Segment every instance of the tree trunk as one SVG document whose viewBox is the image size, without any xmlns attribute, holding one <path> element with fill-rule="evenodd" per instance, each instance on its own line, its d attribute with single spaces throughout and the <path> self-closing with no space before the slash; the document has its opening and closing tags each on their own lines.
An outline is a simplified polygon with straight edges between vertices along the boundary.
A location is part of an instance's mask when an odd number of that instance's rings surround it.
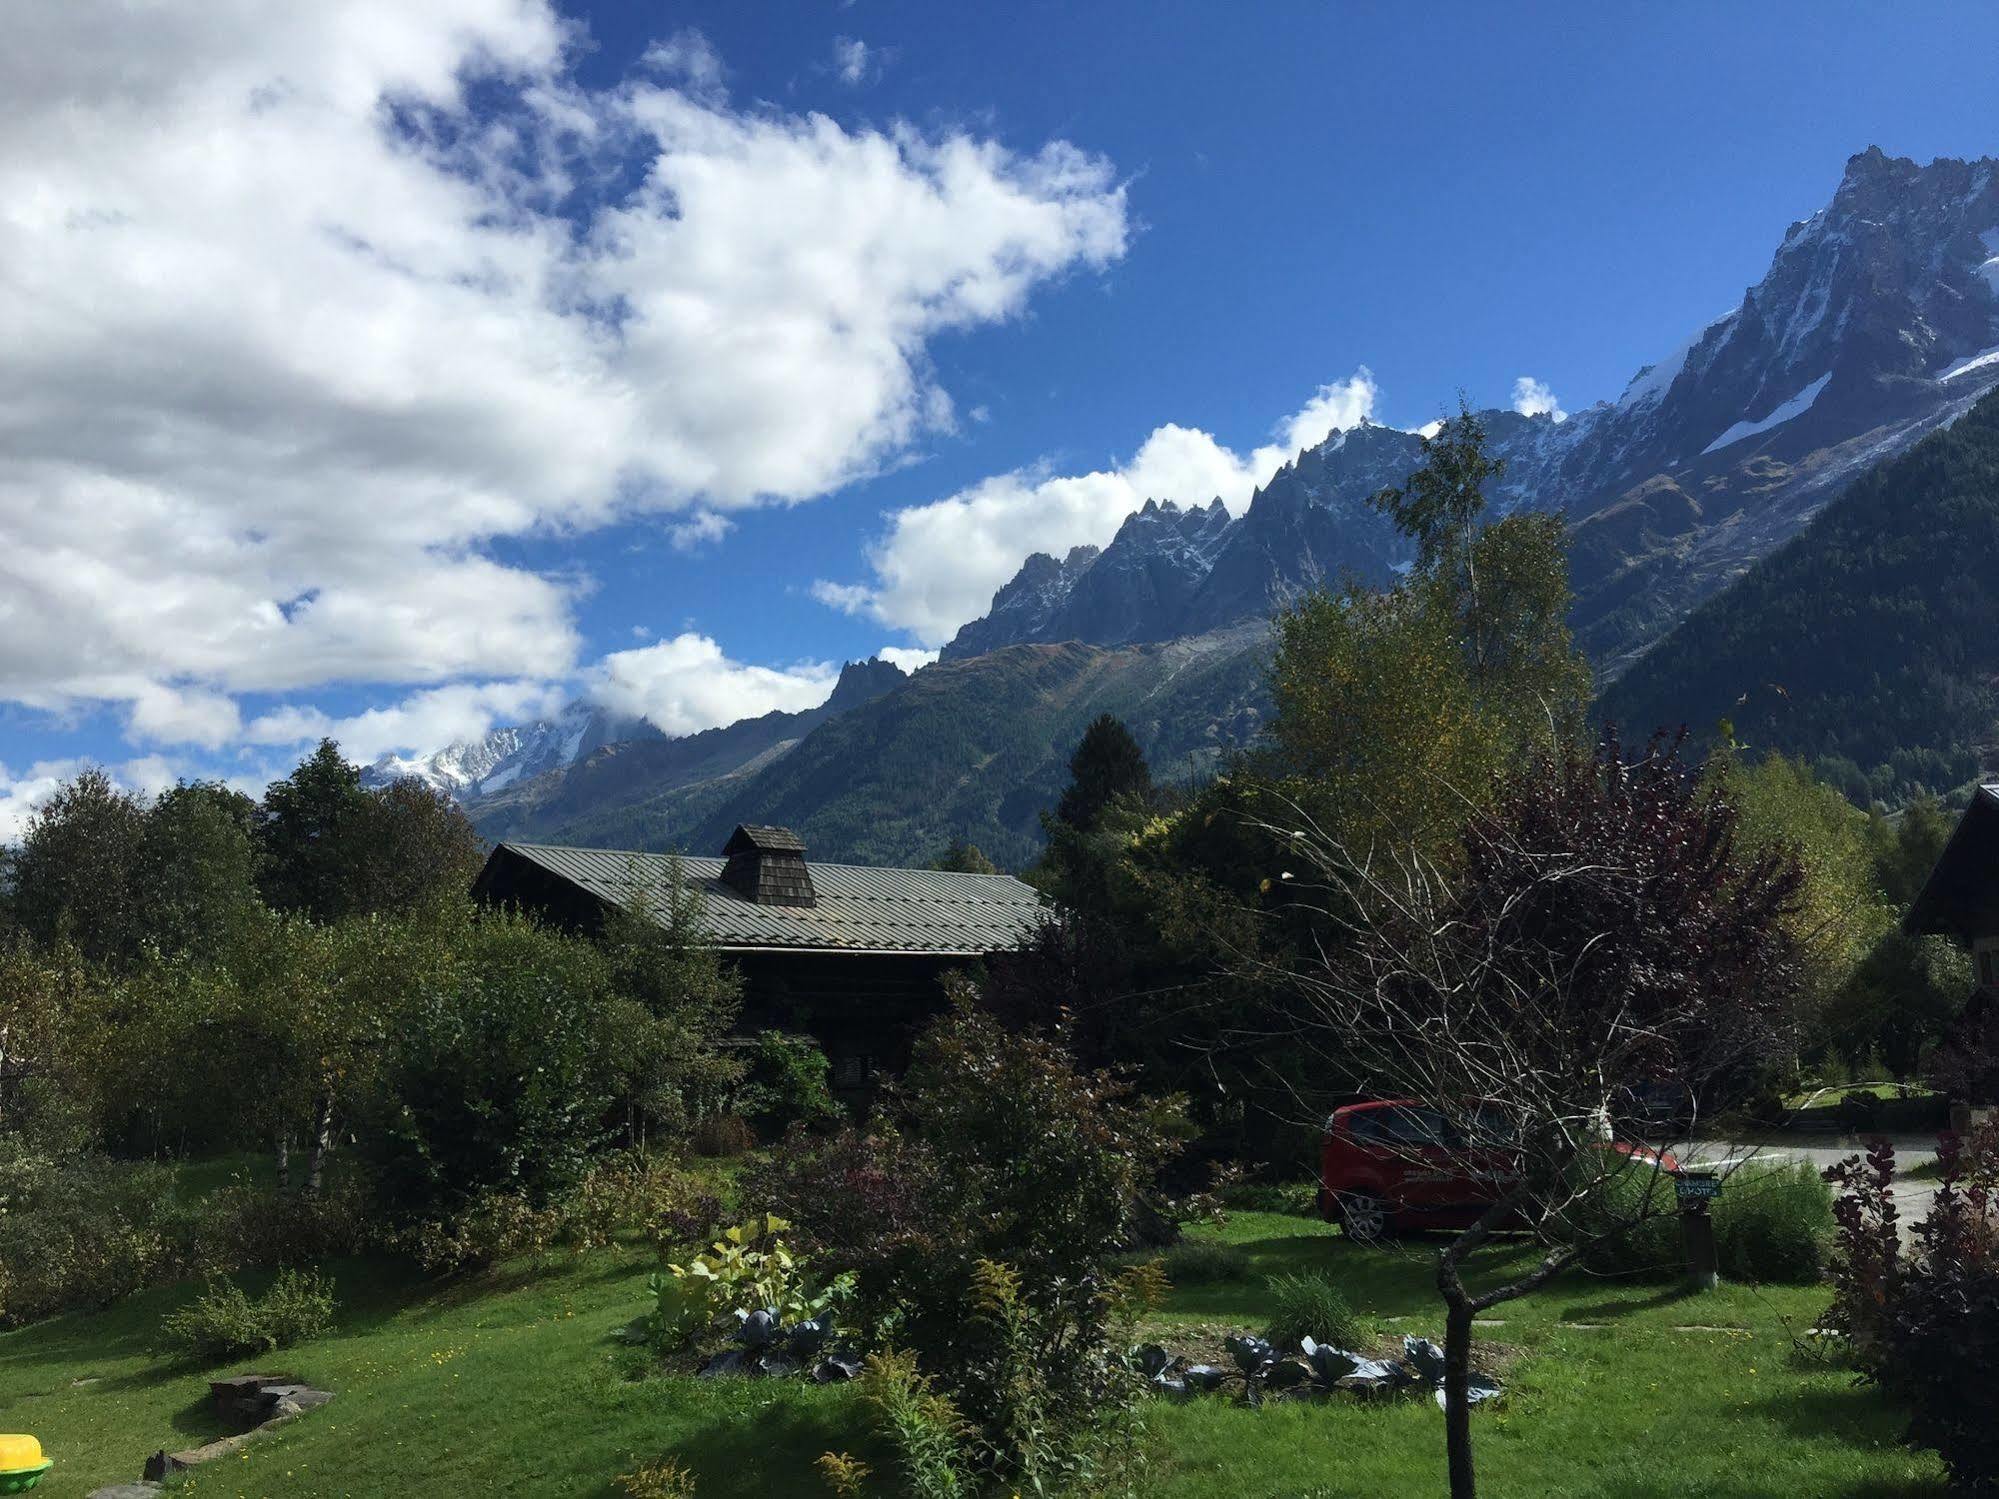
<svg viewBox="0 0 1999 1499">
<path fill-rule="evenodd" d="M 317 1197 L 321 1192 L 325 1159 L 332 1149 L 334 1108 L 332 1096 L 328 1094 L 322 1097 L 319 1108 L 313 1145 L 309 1158 L 306 1188 L 307 1196 Z"/>
<path fill-rule="evenodd" d="M 291 1185 L 290 1158 L 290 1143 L 288 1133 L 281 1131 L 275 1137 L 277 1187 L 280 1194 L 288 1193 Z"/>
<path fill-rule="evenodd" d="M 1454 1300 L 1447 1310 L 1444 1383 L 1450 1499 L 1475 1499 L 1476 1482 L 1473 1458 L 1468 1388 L 1473 1327 L 1473 1307 L 1468 1301 Z"/>
</svg>

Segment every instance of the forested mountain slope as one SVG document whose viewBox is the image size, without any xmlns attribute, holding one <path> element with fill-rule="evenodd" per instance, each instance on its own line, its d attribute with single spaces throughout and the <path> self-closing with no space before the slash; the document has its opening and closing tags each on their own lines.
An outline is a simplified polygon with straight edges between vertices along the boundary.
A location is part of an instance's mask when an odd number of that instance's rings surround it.
<svg viewBox="0 0 1999 1499">
<path fill-rule="evenodd" d="M 1999 394 L 1993 394 L 1958 422 L 1860 479 L 1804 531 L 1695 613 L 1605 692 L 1601 709 L 1634 732 L 1684 723 L 1701 732 L 1727 717 L 1744 743 L 1812 758 L 1852 796 L 1897 799 L 1914 789 L 1954 787 L 1979 772 L 1999 733 L 1999 462 Z"/>
<path fill-rule="evenodd" d="M 973 841 L 1003 868 L 1020 868 L 1040 852 L 1039 812 L 1053 805 L 1067 774 L 1066 760 L 1090 719 L 1109 711 L 1128 723 L 1162 780 L 1200 773 L 1260 729 L 1266 706 L 1267 624 L 1258 624 L 1158 645 L 1110 649 L 1077 643 L 1009 646 L 966 661 L 927 667 L 898 689 L 829 719 L 781 754 L 744 773 L 673 789 L 646 800 L 584 813 L 541 832 L 553 841 L 580 845 L 715 852 L 738 821 L 773 822 L 798 829 L 817 860 L 924 865 L 953 837 Z"/>
</svg>

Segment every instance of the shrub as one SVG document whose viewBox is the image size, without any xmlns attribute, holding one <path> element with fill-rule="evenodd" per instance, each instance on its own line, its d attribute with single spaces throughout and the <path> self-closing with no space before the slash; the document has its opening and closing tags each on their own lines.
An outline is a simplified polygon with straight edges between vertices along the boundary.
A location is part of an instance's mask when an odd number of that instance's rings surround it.
<svg viewBox="0 0 1999 1499">
<path fill-rule="evenodd" d="M 1804 1163 L 1764 1163 L 1751 1161 L 1730 1172 L 1712 1209 L 1719 1273 L 1735 1281 L 1809 1284 L 1821 1278 L 1833 1231 L 1831 1194 L 1813 1169 Z M 1685 1273 L 1687 1258 L 1675 1184 L 1670 1177 L 1643 1167 L 1620 1172 L 1603 1182 L 1582 1215 L 1585 1225 L 1616 1227 L 1587 1248 L 1583 1263 L 1595 1273 L 1666 1279 Z"/>
<path fill-rule="evenodd" d="M 1240 1246 L 1215 1239 L 1189 1238 L 1171 1247 L 1158 1257 L 1157 1263 L 1171 1284 L 1178 1286 L 1193 1286 L 1246 1280 L 1252 1271 L 1250 1257 Z"/>
<path fill-rule="evenodd" d="M 1368 1332 L 1339 1288 L 1324 1273 L 1293 1273 L 1269 1278 L 1267 1287 L 1272 1306 L 1271 1320 L 1266 1335 L 1271 1344 L 1287 1348 L 1297 1347 L 1305 1336 L 1341 1348 L 1359 1348 Z"/>
<path fill-rule="evenodd" d="M 754 1149 L 757 1143 L 756 1134 L 747 1121 L 736 1113 L 708 1115 L 697 1123 L 691 1135 L 691 1146 L 700 1156 L 728 1158 L 742 1155 Z"/>
<path fill-rule="evenodd" d="M 600 1013 L 607 982 L 604 962 L 594 948 L 521 920 L 492 914 L 469 928 L 462 949 L 401 1008 L 385 1067 L 384 1104 L 364 1136 L 374 1159 L 378 1197 L 393 1216 L 448 1219 L 479 1200 L 517 1193 L 536 1211 L 576 1186 L 605 1137 L 603 1124 L 611 1099 L 599 1061 Z"/>
<path fill-rule="evenodd" d="M 1581 1263 L 1598 1274 L 1648 1277 L 1683 1273 L 1686 1262 L 1674 1184 L 1670 1177 L 1648 1167 L 1632 1167 L 1594 1181 L 1577 1215 L 1577 1233 L 1587 1240 Z"/>
<path fill-rule="evenodd" d="M 282 1271 L 262 1298 L 252 1300 L 234 1280 L 214 1281 L 199 1298 L 167 1316 L 160 1326 L 161 1341 L 167 1352 L 200 1363 L 211 1364 L 234 1358 L 261 1355 L 318 1337 L 331 1328 L 335 1307 L 332 1283 L 321 1275 L 295 1271 Z"/>
<path fill-rule="evenodd" d="M 642 1234 L 661 1254 L 705 1236 L 719 1215 L 719 1202 L 694 1177 L 674 1166 L 631 1151 L 600 1158 L 564 1195 L 538 1204 L 521 1190 L 484 1191 L 447 1214 L 426 1217 L 391 1235 L 390 1242 L 410 1255 L 424 1270 L 446 1274 L 480 1268 L 521 1256 L 545 1256 L 558 1249 L 580 1254 L 608 1247 L 623 1230 Z"/>
<path fill-rule="evenodd" d="M 1222 1188 L 1218 1194 L 1221 1205 L 1229 1209 L 1313 1217 L 1318 1213 L 1318 1188 L 1315 1182 L 1241 1182 Z"/>
<path fill-rule="evenodd" d="M 1831 1191 L 1819 1173 L 1806 1163 L 1764 1165 L 1752 1163 L 1732 1172 L 1712 1208 L 1720 1274 L 1730 1279 L 1746 1282 L 1808 1284 L 1817 1282 L 1823 1274 L 1834 1226 Z"/>
<path fill-rule="evenodd" d="M 0 1136 L 0 1323 L 19 1324 L 67 1310 L 104 1306 L 146 1287 L 186 1277 L 198 1267 L 198 1206 L 179 1197 L 171 1169 L 148 1163 L 121 1163 L 94 1154 L 60 1155 L 35 1149 L 17 1136 Z"/>
<path fill-rule="evenodd" d="M 1999 1426 L 1991 1421 L 1990 1390 L 1999 1373 L 1999 1125 L 1987 1125 L 1967 1143 L 1945 1134 L 1938 1150 L 1942 1182 L 1927 1218 L 1912 1229 L 1906 1254 L 1897 1249 L 1893 1151 L 1885 1141 L 1876 1141 L 1865 1164 L 1853 1157 L 1827 1174 L 1842 1191 L 1835 1209 L 1840 1228 L 1834 1263 L 1834 1325 L 1848 1335 L 1855 1359 L 1868 1376 L 1913 1406 L 1910 1438 L 1938 1450 L 1956 1493 L 1983 1494 L 1999 1491 Z"/>
<path fill-rule="evenodd" d="M 971 1006 L 963 988 L 952 1011 L 919 1039 L 908 1075 L 871 1131 L 848 1131 L 817 1145 L 795 1135 L 779 1159 L 748 1176 L 743 1191 L 792 1217 L 809 1248 L 858 1272 L 859 1310 L 865 1328 L 881 1343 L 908 1349 L 975 1432 L 971 1450 L 980 1469 L 1018 1480 L 1031 1473 L 1074 1475 L 1101 1465 L 1121 1446 L 1130 1378 L 1117 1359 L 1124 1311 L 1161 1278 L 1153 1265 L 1140 1266 L 1114 1281 L 1106 1272 L 1144 1212 L 1145 1197 L 1175 1146 L 1159 1122 L 1178 1106 L 1141 1103 L 1119 1077 L 1078 1069 L 1058 1039 L 1010 1032 Z M 1023 1420 L 1030 1407 L 1047 1417 Z"/>
<path fill-rule="evenodd" d="M 788 1036 L 774 1030 L 760 1033 L 744 1082 L 736 1089 L 735 1108 L 766 1138 L 776 1138 L 796 1126 L 822 1128 L 838 1122 L 842 1112 L 830 1089 L 831 1064 L 823 1050 L 809 1038 Z"/>
</svg>

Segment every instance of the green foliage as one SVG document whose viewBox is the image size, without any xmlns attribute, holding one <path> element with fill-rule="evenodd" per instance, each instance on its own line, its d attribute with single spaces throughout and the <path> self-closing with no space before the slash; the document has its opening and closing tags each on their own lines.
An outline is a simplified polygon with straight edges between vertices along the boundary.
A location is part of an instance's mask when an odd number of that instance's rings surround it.
<svg viewBox="0 0 1999 1499">
<path fill-rule="evenodd" d="M 1855 801 L 1899 802 L 1920 791 L 1944 792 L 1975 776 L 1999 710 L 1989 646 L 1999 628 L 1999 395 L 1989 395 L 1961 419 L 1860 479 L 1787 545 L 1761 560 L 1739 582 L 1712 597 L 1604 692 L 1603 714 L 1640 731 L 1671 724 L 1711 725 L 1726 716 L 1748 746 L 1811 758 Z"/>
<path fill-rule="evenodd" d="M 1237 1245 L 1224 1241 L 1206 1238 L 1192 1238 L 1173 1245 L 1158 1257 L 1157 1265 L 1175 1287 L 1237 1282 L 1247 1280 L 1252 1273 L 1252 1264 L 1247 1254 Z"/>
<path fill-rule="evenodd" d="M 36 810 L 10 863 L 14 916 L 28 936 L 45 946 L 61 942 L 74 946 L 87 960 L 100 963 L 124 962 L 136 955 L 143 938 L 146 916 L 136 875 L 145 841 L 147 816 L 141 799 L 116 787 L 102 771 L 92 766 L 61 786 Z"/>
<path fill-rule="evenodd" d="M 1396 840 L 1440 847 L 1491 794 L 1502 774 L 1575 731 L 1587 685 L 1587 669 L 1571 645 L 1565 619 L 1569 594 L 1560 520 L 1549 516 L 1520 515 L 1436 541 L 1431 560 L 1397 589 L 1382 594 L 1353 584 L 1336 594 L 1312 593 L 1280 617 L 1271 686 L 1276 710 L 1258 768 L 1324 827 L 1358 850 Z"/>
<path fill-rule="evenodd" d="M 843 1114 L 830 1089 L 830 1063 L 823 1050 L 811 1038 L 768 1031 L 760 1032 L 744 1080 L 735 1091 L 734 1108 L 766 1138 L 778 1138 L 793 1127 L 820 1128 L 836 1123 Z"/>
<path fill-rule="evenodd" d="M 1800 1020 L 1810 1047 L 1816 1051 L 1829 1039 L 1830 1012 L 1869 954 L 1895 928 L 1897 913 L 1881 895 L 1875 846 L 1868 818 L 1836 789 L 1821 782 L 1804 762 L 1775 753 L 1747 763 L 1726 743 L 1708 762 L 1704 775 L 1737 809 L 1737 840 L 1745 855 L 1782 854 L 1795 857 L 1804 876 L 1796 900 L 1783 919 L 1803 960 L 1807 990 Z M 1867 1050 L 1875 1038 L 1852 1036 L 1850 1007 L 1845 1042 Z"/>
<path fill-rule="evenodd" d="M 171 1169 L 153 1164 L 114 1163 L 98 1155 L 41 1147 L 18 1134 L 0 1135 L 0 1324 L 19 1324 L 74 1308 L 104 1306 L 145 1287 L 177 1279 L 195 1270 L 200 1236 L 195 1212 L 175 1194 Z"/>
<path fill-rule="evenodd" d="M 484 1193 L 520 1192 L 537 1209 L 576 1185 L 606 1134 L 603 1122 L 611 1102 L 598 1016 L 608 984 L 603 960 L 593 948 L 509 915 L 490 914 L 458 932 L 458 948 L 437 971 L 423 975 L 399 1008 L 380 1098 L 366 1136 L 382 1203 L 394 1214 L 451 1216 Z"/>
<path fill-rule="evenodd" d="M 478 872 L 483 857 L 477 833 L 448 797 L 413 778 L 402 778 L 374 792 L 362 787 L 359 769 L 347 763 L 331 739 L 323 741 L 288 777 L 268 786 L 256 822 L 263 897 L 273 909 L 329 923 L 350 916 L 403 911 L 434 898 L 462 896 Z"/>
<path fill-rule="evenodd" d="M 1750 1162 L 1730 1172 L 1711 1210 L 1719 1269 L 1725 1278 L 1752 1284 L 1814 1284 L 1823 1275 L 1831 1245 L 1833 1225 L 1831 1192 L 1810 1164 Z M 1669 1280 L 1685 1273 L 1686 1254 L 1674 1183 L 1669 1176 L 1646 1169 L 1634 1169 L 1609 1175 L 1602 1183 L 1600 1199 L 1584 1220 L 1593 1232 L 1612 1226 L 1617 1231 L 1591 1245 L 1584 1263 L 1599 1273 Z"/>
<path fill-rule="evenodd" d="M 933 862 L 931 867 L 939 871 L 986 875 L 999 874 L 998 869 L 976 844 L 962 839 L 954 839 Z"/>
<path fill-rule="evenodd" d="M 868 1357 L 859 1386 L 879 1428 L 895 1448 L 908 1489 L 918 1499 L 964 1499 L 975 1491 L 965 1447 L 968 1430 L 951 1398 L 935 1389 L 933 1381 L 919 1371 L 914 1353 L 885 1349 Z"/>
<path fill-rule="evenodd" d="M 336 1306 L 332 1282 L 319 1274 L 288 1270 L 280 1272 L 263 1296 L 252 1300 L 236 1282 L 227 1278 L 211 1284 L 201 1296 L 162 1319 L 160 1340 L 165 1351 L 196 1363 L 213 1364 L 236 1358 L 259 1356 L 325 1335 L 332 1325 Z"/>
<path fill-rule="evenodd" d="M 782 1327 L 835 1312 L 853 1292 L 854 1276 L 849 1271 L 821 1284 L 807 1278 L 804 1260 L 788 1247 L 781 1235 L 791 1227 L 786 1220 L 767 1213 L 732 1226 L 703 1253 L 680 1262 L 669 1262 L 647 1282 L 655 1302 L 646 1327 L 653 1344 L 664 1353 L 674 1351 L 725 1328 L 727 1319 L 735 1312 L 770 1311 Z"/>
<path fill-rule="evenodd" d="M 639 1233 L 662 1254 L 700 1237 L 720 1214 L 718 1201 L 694 1178 L 667 1162 L 626 1151 L 598 1159 L 574 1187 L 557 1196 L 537 1201 L 520 1189 L 487 1189 L 448 1214 L 427 1216 L 394 1232 L 391 1241 L 430 1273 L 453 1273 L 483 1268 L 517 1257 L 544 1258 L 557 1248 L 577 1255 L 610 1246 L 622 1234 Z"/>
<path fill-rule="evenodd" d="M 1094 826 L 1107 807 L 1121 800 L 1143 803 L 1152 791 L 1152 777 L 1143 752 L 1123 722 L 1107 712 L 1090 722 L 1069 761 L 1070 783 L 1057 804 L 1056 817 L 1069 828 L 1085 831 Z"/>
<path fill-rule="evenodd" d="M 1276 1346 L 1295 1349 L 1305 1337 L 1340 1348 L 1361 1349 L 1367 1340 L 1367 1330 L 1338 1286 L 1328 1274 L 1304 1272 L 1270 1277 L 1266 1284 L 1272 1313 L 1265 1336 Z"/>
<path fill-rule="evenodd" d="M 650 1129 L 677 1135 L 718 1106 L 741 1075 L 741 1065 L 718 1051 L 715 1043 L 729 1031 L 741 1004 L 742 984 L 737 970 L 720 956 L 702 925 L 702 897 L 685 879 L 678 859 L 671 859 L 664 879 L 650 884 L 633 869 L 627 874 L 630 894 L 625 904 L 608 915 L 600 941 L 613 997 L 603 1016 L 614 1106 L 632 1143 L 643 1143 Z"/>
<path fill-rule="evenodd" d="M 1745 1283 L 1815 1284 L 1826 1269 L 1833 1228 L 1831 1191 L 1817 1170 L 1806 1162 L 1767 1165 L 1752 1163 L 1732 1172 L 1712 1209 L 1720 1274 Z"/>
<path fill-rule="evenodd" d="M 1429 572 L 1467 551 L 1485 504 L 1485 486 L 1502 478 L 1506 464 L 1486 453 L 1484 425 L 1462 398 L 1458 415 L 1442 422 L 1434 433 L 1421 437 L 1422 461 L 1402 486 L 1385 488 L 1371 497 L 1370 503 L 1388 515 L 1397 529 L 1417 543 L 1417 568 Z"/>
<path fill-rule="evenodd" d="M 256 912 L 256 850 L 252 834 L 255 804 L 251 799 L 216 782 L 184 782 L 161 793 L 147 813 L 135 871 L 144 918 L 143 939 L 162 953 L 212 961 L 222 959 Z"/>
</svg>

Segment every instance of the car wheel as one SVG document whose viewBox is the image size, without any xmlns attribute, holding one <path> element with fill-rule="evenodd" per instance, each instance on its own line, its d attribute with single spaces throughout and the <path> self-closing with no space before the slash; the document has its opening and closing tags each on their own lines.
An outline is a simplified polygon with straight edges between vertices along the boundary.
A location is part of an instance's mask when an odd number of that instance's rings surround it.
<svg viewBox="0 0 1999 1499">
<path fill-rule="evenodd" d="M 1359 1243 L 1376 1243 L 1388 1236 L 1390 1227 L 1387 1204 L 1380 1198 L 1368 1193 L 1346 1193 L 1339 1195 L 1337 1202 L 1339 1221 L 1345 1236 Z"/>
</svg>

